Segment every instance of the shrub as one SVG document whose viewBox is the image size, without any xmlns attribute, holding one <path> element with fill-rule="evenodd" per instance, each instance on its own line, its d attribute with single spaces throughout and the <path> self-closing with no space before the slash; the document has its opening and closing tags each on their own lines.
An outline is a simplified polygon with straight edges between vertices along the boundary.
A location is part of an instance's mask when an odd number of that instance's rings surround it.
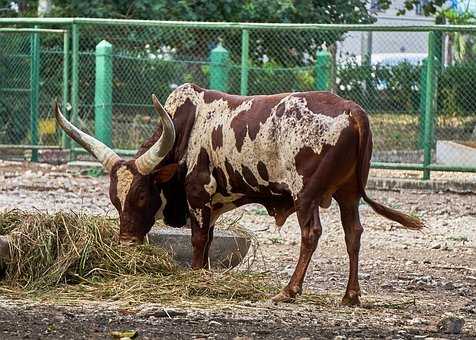
<svg viewBox="0 0 476 340">
<path fill-rule="evenodd" d="M 476 111 L 476 98 L 474 94 L 476 90 L 476 84 L 474 83 L 476 78 L 476 62 L 470 62 L 468 63 L 449 65 L 443 70 L 438 81 L 438 111 L 445 114 L 452 115 L 469 114 L 473 115 Z"/>
<path fill-rule="evenodd" d="M 337 93 L 345 98 L 353 100 L 366 107 L 367 110 L 372 111 L 378 110 L 382 111 L 399 112 L 414 112 L 418 111 L 420 88 L 420 78 L 421 66 L 403 62 L 393 66 L 379 65 L 373 66 L 359 65 L 354 62 L 348 62 L 338 68 L 336 80 L 337 86 Z"/>
</svg>

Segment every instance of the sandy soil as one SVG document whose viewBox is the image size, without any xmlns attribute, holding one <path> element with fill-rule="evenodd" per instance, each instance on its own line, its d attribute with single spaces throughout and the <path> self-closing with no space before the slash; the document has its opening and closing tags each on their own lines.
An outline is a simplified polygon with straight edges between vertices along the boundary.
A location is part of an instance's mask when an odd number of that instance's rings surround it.
<svg viewBox="0 0 476 340">
<path fill-rule="evenodd" d="M 245 301 L 227 309 L 182 309 L 157 305 L 125 306 L 119 301 L 108 303 L 86 303 L 81 306 L 49 305 L 41 302 L 10 300 L 0 297 L 0 338 L 91 338 L 108 337 L 113 330 L 135 329 L 141 338 L 267 338 L 271 339 L 308 338 L 425 338 L 434 337 L 457 338 L 476 338 L 476 195 L 448 193 L 370 191 L 368 195 L 381 202 L 422 217 L 429 227 L 423 234 L 397 229 L 395 224 L 377 215 L 364 203 L 361 207 L 361 217 L 365 230 L 362 240 L 360 280 L 362 291 L 362 308 L 340 307 L 339 302 L 345 290 L 348 262 L 336 203 L 322 213 L 324 231 L 305 280 L 305 295 L 293 304 L 250 303 Z M 63 166 L 32 165 L 25 163 L 0 162 L 0 209 L 82 210 L 101 214 L 116 214 L 107 196 L 108 178 L 81 176 Z M 241 216 L 241 224 L 256 233 L 260 244 L 253 270 L 269 270 L 284 285 L 290 277 L 298 256 L 300 235 L 295 215 L 291 216 L 281 230 L 275 228 L 273 219 L 267 216 L 265 209 L 256 204 L 230 212 L 235 216 Z M 444 334 L 438 330 L 437 324 L 446 314 L 451 313 L 465 320 L 462 334 Z"/>
</svg>

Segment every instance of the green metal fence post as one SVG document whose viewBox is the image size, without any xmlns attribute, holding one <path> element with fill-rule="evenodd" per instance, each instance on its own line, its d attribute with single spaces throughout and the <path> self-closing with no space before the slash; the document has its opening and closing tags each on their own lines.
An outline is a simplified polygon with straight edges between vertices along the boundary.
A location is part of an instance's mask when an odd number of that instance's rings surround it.
<svg viewBox="0 0 476 340">
<path fill-rule="evenodd" d="M 105 144 L 111 147 L 112 145 L 112 71 L 112 45 L 107 41 L 103 39 L 96 47 L 96 59 L 95 102 L 95 132 L 96 138 Z"/>
<path fill-rule="evenodd" d="M 440 74 L 443 68 L 443 57 L 444 53 L 443 42 L 443 32 L 439 31 L 434 31 L 435 37 L 435 61 L 437 64 L 435 65 L 435 69 L 438 75 Z"/>
<path fill-rule="evenodd" d="M 67 116 L 68 114 L 67 106 L 69 95 L 69 53 L 69 31 L 65 31 L 63 38 L 64 39 L 63 44 L 63 88 L 62 99 L 63 97 L 62 104 L 63 110 Z M 62 133 L 61 138 L 61 144 L 62 148 L 67 149 L 71 148 L 71 142 L 66 133 L 61 129 Z"/>
<path fill-rule="evenodd" d="M 214 90 L 218 90 L 226 92 L 228 90 L 229 78 L 229 54 L 228 50 L 224 48 L 220 41 L 217 46 L 211 51 L 210 56 L 211 65 L 210 66 L 210 77 L 209 84 L 210 88 Z"/>
<path fill-rule="evenodd" d="M 71 120 L 74 125 L 78 126 L 79 98 L 79 34 L 80 32 L 78 24 L 72 23 L 72 67 L 71 71 L 72 73 L 71 96 L 71 106 L 72 104 Z M 75 159 L 74 149 L 76 146 L 76 142 L 70 142 L 70 158 Z"/>
<path fill-rule="evenodd" d="M 424 154 L 424 164 L 423 179 L 427 181 L 430 177 L 430 173 L 431 157 L 433 126 L 433 120 L 435 105 L 435 92 L 437 79 L 435 75 L 435 57 L 437 44 L 436 40 L 438 37 L 432 30 L 428 36 L 428 52 L 426 78 L 425 110 L 424 129 L 424 138 L 423 142 Z"/>
<path fill-rule="evenodd" d="M 419 113 L 419 139 L 418 144 L 420 148 L 423 148 L 424 142 L 425 117 L 426 99 L 426 93 L 427 71 L 427 59 L 425 58 L 422 62 L 421 66 L 420 77 L 420 90 Z"/>
<path fill-rule="evenodd" d="M 316 56 L 315 71 L 315 86 L 316 90 L 321 91 L 329 90 L 331 86 L 332 65 L 331 60 L 331 54 L 326 51 L 319 51 Z"/>
<path fill-rule="evenodd" d="M 40 57 L 40 41 L 39 34 L 35 32 L 31 34 L 31 50 L 30 85 L 31 89 L 30 96 L 30 118 L 31 140 L 31 145 L 38 145 L 38 121 L 39 101 L 39 97 Z M 38 149 L 33 149 L 31 159 L 32 162 L 38 162 Z M 36 25 L 35 28 L 39 28 Z"/>
<path fill-rule="evenodd" d="M 240 94 L 244 96 L 248 94 L 248 84 L 249 62 L 249 31 L 246 29 L 242 29 L 242 35 L 241 66 L 241 73 Z"/>
<path fill-rule="evenodd" d="M 438 109 L 438 81 L 437 81 L 440 77 L 443 71 L 444 65 L 444 55 L 443 32 L 439 31 L 434 31 L 434 39 L 435 63 L 434 67 L 435 71 L 435 82 L 434 89 L 435 93 L 434 110 L 432 136 L 431 134 L 432 147 L 436 146 L 435 126 L 437 121 Z"/>
</svg>

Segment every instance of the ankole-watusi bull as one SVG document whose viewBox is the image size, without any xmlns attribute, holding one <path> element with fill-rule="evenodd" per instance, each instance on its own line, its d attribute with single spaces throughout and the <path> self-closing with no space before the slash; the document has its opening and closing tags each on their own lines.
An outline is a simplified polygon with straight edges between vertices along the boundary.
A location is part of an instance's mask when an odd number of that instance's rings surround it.
<svg viewBox="0 0 476 340">
<path fill-rule="evenodd" d="M 213 236 L 214 223 L 220 214 L 248 203 L 261 203 L 281 227 L 290 214 L 296 211 L 301 231 L 301 248 L 297 265 L 288 285 L 274 297 L 274 301 L 290 301 L 301 291 L 304 276 L 321 234 L 320 209 L 329 207 L 332 197 L 338 202 L 350 263 L 349 278 L 343 304 L 359 304 L 358 262 L 361 234 L 363 230 L 359 218 L 358 204 L 361 197 L 379 214 L 399 223 L 408 229 L 420 229 L 424 226 L 420 220 L 379 204 L 368 197 L 365 192 L 372 149 L 372 140 L 368 117 L 359 105 L 327 92 L 309 92 L 254 96 L 237 96 L 200 88 L 192 84 L 184 84 L 170 94 L 163 108 L 154 95 L 153 105 L 160 116 L 161 123 L 155 134 L 142 145 L 133 160 L 125 161 L 108 147 L 70 124 L 61 113 L 59 107 L 55 107 L 56 118 L 66 133 L 99 160 L 110 173 L 110 198 L 120 215 L 120 241 L 126 243 L 141 242 L 152 226 L 156 218 L 163 218 L 168 225 L 183 226 L 190 217 L 193 251 L 192 268 L 207 266 L 208 252 Z"/>
</svg>

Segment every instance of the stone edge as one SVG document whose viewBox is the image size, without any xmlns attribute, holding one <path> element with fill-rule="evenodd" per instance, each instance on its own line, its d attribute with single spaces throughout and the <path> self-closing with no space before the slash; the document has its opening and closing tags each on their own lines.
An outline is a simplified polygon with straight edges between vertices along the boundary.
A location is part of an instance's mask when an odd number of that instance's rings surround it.
<svg viewBox="0 0 476 340">
<path fill-rule="evenodd" d="M 444 180 L 420 180 L 397 178 L 373 177 L 369 177 L 367 184 L 366 189 L 379 190 L 401 190 L 405 189 L 422 190 L 436 192 L 451 192 L 464 194 L 465 193 L 476 193 L 476 182 L 468 181 Z"/>
</svg>

